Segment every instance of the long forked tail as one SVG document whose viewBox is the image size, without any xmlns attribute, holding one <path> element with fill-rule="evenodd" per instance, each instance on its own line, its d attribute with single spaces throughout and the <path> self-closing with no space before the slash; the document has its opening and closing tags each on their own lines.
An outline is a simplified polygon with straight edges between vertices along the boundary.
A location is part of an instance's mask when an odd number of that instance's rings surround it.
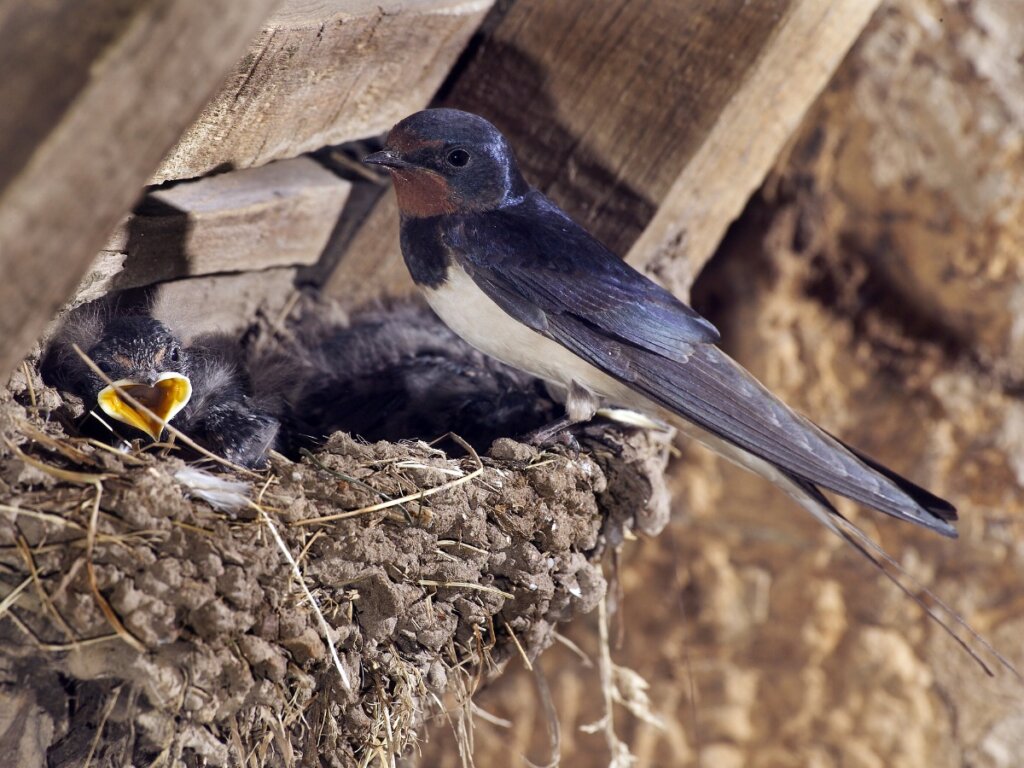
<svg viewBox="0 0 1024 768">
<path fill-rule="evenodd" d="M 868 467 L 887 478 L 909 497 L 921 507 L 936 518 L 947 523 L 952 523 L 958 520 L 957 510 L 951 503 L 939 497 L 895 472 L 852 446 L 836 437 L 830 433 L 826 433 Z"/>
<path fill-rule="evenodd" d="M 558 341 L 588 362 L 618 379 L 624 385 L 613 399 L 624 405 L 655 412 L 682 430 L 731 459 L 773 480 L 781 474 L 801 478 L 886 514 L 922 526 L 948 537 L 956 537 L 954 507 L 873 461 L 850 450 L 807 419 L 791 409 L 723 351 L 709 343 L 689 346 L 676 357 L 667 357 L 635 346 L 620 344 L 581 321 L 569 322 L 563 317 L 549 329 Z"/>
<path fill-rule="evenodd" d="M 1024 683 L 1024 675 L 983 636 L 979 633 L 953 608 L 907 572 L 900 563 L 856 525 L 843 516 L 814 484 L 800 478 L 789 476 L 778 485 L 828 528 L 835 533 L 876 568 L 901 591 L 912 600 L 989 676 L 994 676 L 993 669 L 981 655 L 985 651 L 1002 667 Z M 896 479 L 903 480 L 897 474 Z"/>
</svg>

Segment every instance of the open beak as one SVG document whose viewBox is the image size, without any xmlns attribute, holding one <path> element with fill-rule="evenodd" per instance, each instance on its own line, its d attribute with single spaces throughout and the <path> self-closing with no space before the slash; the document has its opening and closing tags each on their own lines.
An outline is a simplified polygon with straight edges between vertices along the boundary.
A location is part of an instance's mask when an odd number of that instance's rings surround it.
<svg viewBox="0 0 1024 768">
<path fill-rule="evenodd" d="M 413 167 L 413 165 L 402 158 L 398 154 L 392 150 L 382 150 L 368 156 L 363 159 L 363 163 L 378 165 L 391 169 L 396 169 Z"/>
<path fill-rule="evenodd" d="M 192 385 L 187 376 L 171 372 L 165 372 L 151 385 L 131 379 L 122 379 L 100 391 L 97 397 L 100 408 L 109 416 L 144 432 L 155 441 L 159 440 L 166 424 L 188 403 L 192 393 Z M 118 387 L 151 411 L 153 416 L 138 411 L 120 397 Z"/>
</svg>

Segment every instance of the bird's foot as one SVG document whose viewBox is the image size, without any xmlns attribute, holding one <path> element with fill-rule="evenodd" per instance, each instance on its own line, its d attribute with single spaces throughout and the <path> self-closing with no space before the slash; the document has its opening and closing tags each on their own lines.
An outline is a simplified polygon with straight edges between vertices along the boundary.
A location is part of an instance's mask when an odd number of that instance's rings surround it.
<svg viewBox="0 0 1024 768">
<path fill-rule="evenodd" d="M 196 425 L 191 425 L 193 431 L 209 449 L 236 464 L 249 468 L 260 468 L 266 465 L 268 451 L 274 446 L 280 426 L 278 419 L 245 401 L 229 401 L 211 406 Z"/>
<path fill-rule="evenodd" d="M 568 449 L 574 457 L 578 457 L 580 450 L 580 446 L 572 429 L 578 422 L 566 416 L 549 424 L 532 431 L 523 436 L 521 441 L 539 448 L 559 448 Z"/>
</svg>

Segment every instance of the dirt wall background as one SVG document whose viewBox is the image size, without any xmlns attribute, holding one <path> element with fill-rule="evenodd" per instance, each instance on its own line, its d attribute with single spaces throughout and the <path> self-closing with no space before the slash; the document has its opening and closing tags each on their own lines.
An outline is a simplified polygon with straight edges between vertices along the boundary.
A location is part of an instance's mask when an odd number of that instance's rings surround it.
<svg viewBox="0 0 1024 768">
<path fill-rule="evenodd" d="M 1019 666 L 1024 665 L 1024 322 L 1024 6 L 1014 0 L 899 0 L 884 4 L 774 171 L 694 286 L 694 302 L 723 329 L 726 347 L 777 393 L 831 430 L 958 504 L 962 539 L 950 542 L 847 506 L 841 507 Z M 660 727 L 617 709 L 615 725 L 642 765 L 781 766 L 1017 766 L 1024 755 L 1024 686 L 1005 672 L 990 680 L 909 600 L 778 491 L 696 448 L 686 447 L 671 469 L 675 519 L 662 537 L 626 544 L 622 567 L 622 645 L 614 660 L 644 677 Z M 562 725 L 562 765 L 608 765 L 604 737 L 579 730 L 601 716 L 596 671 L 561 646 L 543 657 Z M 532 679 L 518 671 L 506 676 L 479 698 L 480 707 L 510 722 L 507 728 L 477 721 L 477 765 L 503 764 L 517 752 L 543 760 L 545 739 Z M 457 765 L 445 728 L 436 728 L 419 765 Z M 589 654 L 597 649 L 594 619 L 576 622 L 570 636 Z"/>
</svg>

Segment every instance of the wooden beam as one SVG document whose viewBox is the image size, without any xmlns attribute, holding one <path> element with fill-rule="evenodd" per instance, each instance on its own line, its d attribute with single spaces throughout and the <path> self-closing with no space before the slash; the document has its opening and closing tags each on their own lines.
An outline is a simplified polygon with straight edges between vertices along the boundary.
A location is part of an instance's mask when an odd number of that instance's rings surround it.
<svg viewBox="0 0 1024 768">
<path fill-rule="evenodd" d="M 818 97 L 878 6 L 880 0 L 830 0 L 826 2 L 796 2 L 780 24 L 770 45 L 766 46 L 684 165 L 662 199 L 657 212 L 628 252 L 627 260 L 636 267 L 653 272 L 668 286 L 685 296 L 696 276 L 714 252 L 730 224 L 739 216 L 751 195 L 757 190 L 790 137 L 794 134 L 811 104 Z"/>
<path fill-rule="evenodd" d="M 323 292 L 332 297 L 348 309 L 354 309 L 372 298 L 399 297 L 412 293 L 415 287 L 402 258 L 398 238 L 398 208 L 393 189 L 389 188 L 371 210 L 347 246 L 339 264 L 329 276 L 322 287 Z"/>
<path fill-rule="evenodd" d="M 481 45 L 442 102 L 487 116 L 511 139 L 527 177 L 612 248 L 640 268 L 652 270 L 683 296 L 697 270 L 711 254 L 728 224 L 740 210 L 868 20 L 880 0 L 764 0 L 754 3 L 741 0 L 567 1 L 517 0 Z M 396 222 L 385 240 L 363 237 L 360 251 L 342 260 L 328 287 L 331 294 L 344 297 L 354 274 L 367 281 L 366 268 L 372 265 L 388 286 L 398 254 Z M 385 231 L 375 214 L 366 227 Z"/>
<path fill-rule="evenodd" d="M 200 334 L 221 332 L 235 333 L 248 327 L 260 311 L 275 321 L 285 308 L 295 292 L 294 282 L 297 274 L 296 268 L 283 267 L 228 275 L 208 275 L 167 282 L 156 287 L 153 294 L 152 311 L 153 316 L 169 324 L 187 341 Z"/>
<path fill-rule="evenodd" d="M 287 0 L 278 12 L 271 18 L 218 95 L 169 154 L 154 180 L 195 177 L 223 165 L 241 168 L 380 133 L 404 115 L 426 106 L 494 0 Z"/>
<path fill-rule="evenodd" d="M 264 269 L 272 267 L 315 264 L 325 248 L 348 197 L 352 185 L 306 156 L 254 168 L 221 174 L 151 192 L 113 234 L 83 280 L 73 303 L 78 304 L 98 298 L 109 291 L 142 286 L 187 276 Z"/>
<path fill-rule="evenodd" d="M 277 0 L 255 0 L 242 4 L 228 0 L 55 0 L 43 4 L 0 0 L 0 147 L 0 288 L 0 376 L 5 377 L 25 354 L 62 302 L 66 300 L 111 230 L 139 194 L 147 177 L 240 55 Z"/>
</svg>

